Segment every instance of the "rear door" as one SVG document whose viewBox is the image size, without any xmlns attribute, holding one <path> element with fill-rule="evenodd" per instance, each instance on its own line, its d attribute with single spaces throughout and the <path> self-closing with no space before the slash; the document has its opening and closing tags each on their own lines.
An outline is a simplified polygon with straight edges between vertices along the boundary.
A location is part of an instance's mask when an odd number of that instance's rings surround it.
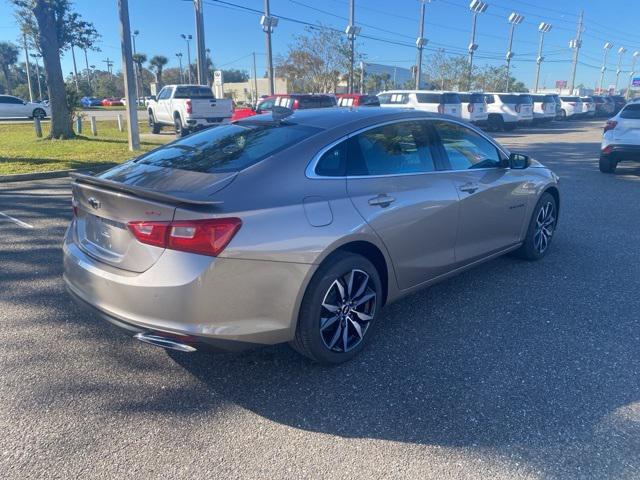
<svg viewBox="0 0 640 480">
<path fill-rule="evenodd" d="M 461 265 L 470 263 L 487 255 L 509 247 L 519 241 L 524 222 L 530 195 L 525 187 L 527 180 L 526 170 L 512 170 L 502 167 L 502 155 L 492 142 L 476 131 L 457 123 L 444 121 L 432 121 L 441 143 L 442 152 L 448 163 L 447 167 L 450 172 L 445 176 L 453 182 L 459 198 L 459 223 L 455 249 L 456 262 Z"/>
<path fill-rule="evenodd" d="M 447 272 L 454 262 L 454 245 L 456 236 L 458 199 L 455 189 L 447 176 L 437 172 L 436 156 L 433 147 L 433 135 L 428 122 L 423 120 L 397 122 L 369 129 L 349 139 L 347 147 L 348 164 L 347 191 L 357 210 L 383 241 L 393 262 L 399 287 L 406 289 Z"/>
</svg>

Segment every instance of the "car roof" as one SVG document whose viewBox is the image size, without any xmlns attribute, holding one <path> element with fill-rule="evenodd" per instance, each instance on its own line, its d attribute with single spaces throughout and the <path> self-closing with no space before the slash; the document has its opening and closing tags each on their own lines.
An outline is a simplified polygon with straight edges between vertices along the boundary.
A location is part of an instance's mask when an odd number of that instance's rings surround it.
<svg viewBox="0 0 640 480">
<path fill-rule="evenodd" d="M 462 92 L 453 91 L 433 90 L 423 90 L 409 89 L 405 90 L 399 89 L 396 89 L 392 90 L 387 90 L 379 93 L 417 93 L 440 94 L 446 94 L 450 93 L 457 94 Z"/>
</svg>

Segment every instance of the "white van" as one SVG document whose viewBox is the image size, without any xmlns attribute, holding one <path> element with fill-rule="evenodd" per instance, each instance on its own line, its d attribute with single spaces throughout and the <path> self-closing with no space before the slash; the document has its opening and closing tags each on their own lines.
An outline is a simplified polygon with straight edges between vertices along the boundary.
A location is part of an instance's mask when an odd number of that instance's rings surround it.
<svg viewBox="0 0 640 480">
<path fill-rule="evenodd" d="M 459 95 L 461 102 L 461 117 L 475 124 L 485 124 L 488 118 L 487 107 L 483 93 L 473 92 L 468 93 L 464 92 L 460 92 Z"/>
<path fill-rule="evenodd" d="M 430 91 L 418 90 L 394 90 L 382 92 L 378 96 L 381 107 L 402 107 L 436 113 L 439 113 L 461 118 L 461 103 L 460 98 L 457 92 Z"/>
<path fill-rule="evenodd" d="M 485 93 L 485 100 L 487 104 L 488 116 L 488 128 L 491 130 L 511 130 L 520 124 L 528 124 L 532 122 L 533 118 L 533 105 L 531 96 L 529 94 L 509 93 Z"/>
</svg>

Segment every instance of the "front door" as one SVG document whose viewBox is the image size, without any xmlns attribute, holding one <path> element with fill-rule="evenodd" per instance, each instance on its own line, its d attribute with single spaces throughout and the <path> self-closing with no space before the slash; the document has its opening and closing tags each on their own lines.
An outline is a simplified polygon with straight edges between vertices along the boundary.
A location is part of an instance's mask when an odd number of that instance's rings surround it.
<svg viewBox="0 0 640 480">
<path fill-rule="evenodd" d="M 403 121 L 372 128 L 349 139 L 347 149 L 347 191 L 357 210 L 383 241 L 393 262 L 399 287 L 404 290 L 447 272 L 455 261 L 454 248 L 457 224 L 458 195 L 447 175 L 438 172 L 431 128 L 426 120 Z"/>
</svg>

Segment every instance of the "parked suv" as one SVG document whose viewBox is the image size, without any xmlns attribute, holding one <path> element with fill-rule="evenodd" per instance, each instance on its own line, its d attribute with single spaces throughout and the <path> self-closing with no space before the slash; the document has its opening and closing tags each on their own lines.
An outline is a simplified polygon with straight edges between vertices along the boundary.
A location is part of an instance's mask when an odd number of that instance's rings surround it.
<svg viewBox="0 0 640 480">
<path fill-rule="evenodd" d="M 464 93 L 458 93 L 461 101 L 461 114 L 462 118 L 478 125 L 486 124 L 488 116 L 486 103 L 484 98 L 484 94 L 480 93 Z"/>
<path fill-rule="evenodd" d="M 582 104 L 582 112 L 584 116 L 590 117 L 594 117 L 596 109 L 595 105 L 595 101 L 592 97 L 588 96 L 583 96 L 579 98 L 581 98 Z"/>
<path fill-rule="evenodd" d="M 621 95 L 611 95 L 610 98 L 614 103 L 615 107 L 614 112 L 616 114 L 621 111 L 621 109 L 625 106 L 627 102 L 625 97 Z"/>
<path fill-rule="evenodd" d="M 485 93 L 485 99 L 487 104 L 488 116 L 488 126 L 489 130 L 512 130 L 519 124 L 524 124 L 531 123 L 533 119 L 533 110 L 532 99 L 529 94 L 507 93 Z"/>
<path fill-rule="evenodd" d="M 549 122 L 555 119 L 556 113 L 556 103 L 553 95 L 540 94 L 531 95 L 533 102 L 533 121 L 541 123 L 544 122 Z"/>
<path fill-rule="evenodd" d="M 614 114 L 614 110 L 615 106 L 613 102 L 608 100 L 608 97 L 596 95 L 590 97 L 593 99 L 595 107 L 595 116 L 602 117 L 609 117 Z"/>
<path fill-rule="evenodd" d="M 380 106 L 379 98 L 375 95 L 359 94 L 336 94 L 337 102 L 338 106 L 343 107 L 371 106 Z"/>
<path fill-rule="evenodd" d="M 265 97 L 258 104 L 255 109 L 249 108 L 235 109 L 231 119 L 233 121 L 259 114 L 267 113 L 271 111 L 274 106 L 281 106 L 292 110 L 318 108 L 329 108 L 337 106 L 336 96 L 328 94 L 276 94 L 276 95 Z"/>
<path fill-rule="evenodd" d="M 430 91 L 418 90 L 394 90 L 380 93 L 378 96 L 381 107 L 404 107 L 428 112 L 444 114 L 456 117 L 461 117 L 461 101 L 457 92 Z"/>
<path fill-rule="evenodd" d="M 560 96 L 561 104 L 561 113 L 560 115 L 562 120 L 567 120 L 571 118 L 578 117 L 582 115 L 582 102 L 579 96 Z"/>
<path fill-rule="evenodd" d="M 614 117 L 608 120 L 604 128 L 599 165 L 600 171 L 604 173 L 614 173 L 619 162 L 622 161 L 633 160 L 640 161 L 640 103 L 629 103 Z"/>
</svg>

